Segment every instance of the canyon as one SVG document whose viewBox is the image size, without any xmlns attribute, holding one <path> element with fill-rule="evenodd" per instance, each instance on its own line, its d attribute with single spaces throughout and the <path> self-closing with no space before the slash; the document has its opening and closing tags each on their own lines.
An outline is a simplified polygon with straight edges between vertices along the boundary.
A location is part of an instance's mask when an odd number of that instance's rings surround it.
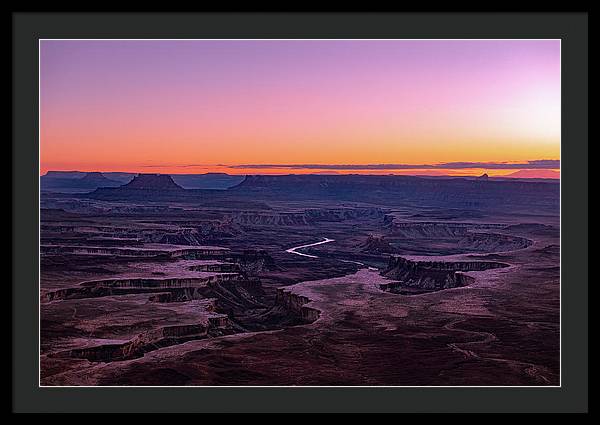
<svg viewBox="0 0 600 425">
<path fill-rule="evenodd" d="M 40 385 L 467 385 L 558 385 L 560 373 L 560 248 L 559 183 L 542 181 L 350 175 L 220 176 L 114 175 L 48 173 L 55 183 L 43 183 L 40 206 Z"/>
</svg>

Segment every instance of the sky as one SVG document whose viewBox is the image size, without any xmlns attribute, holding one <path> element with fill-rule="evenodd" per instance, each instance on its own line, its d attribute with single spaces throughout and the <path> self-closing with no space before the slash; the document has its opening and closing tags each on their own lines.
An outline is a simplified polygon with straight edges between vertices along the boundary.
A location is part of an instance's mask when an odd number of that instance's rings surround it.
<svg viewBox="0 0 600 425">
<path fill-rule="evenodd" d="M 40 42 L 40 174 L 55 170 L 152 172 L 178 174 L 222 172 L 233 174 L 343 173 L 461 175 L 508 175 L 521 172 L 531 177 L 558 175 L 560 152 L 560 40 L 256 40 L 106 41 L 44 40 Z"/>
</svg>

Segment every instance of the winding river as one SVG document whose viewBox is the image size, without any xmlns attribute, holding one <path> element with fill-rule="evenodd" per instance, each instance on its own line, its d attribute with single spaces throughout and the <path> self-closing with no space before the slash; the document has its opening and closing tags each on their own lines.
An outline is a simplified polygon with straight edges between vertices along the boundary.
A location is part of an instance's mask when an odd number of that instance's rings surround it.
<svg viewBox="0 0 600 425">
<path fill-rule="evenodd" d="M 311 258 L 319 258 L 315 255 L 306 254 L 298 251 L 300 249 L 319 245 L 335 241 L 336 240 L 328 238 L 324 237 L 323 240 L 315 243 L 301 245 L 286 250 L 285 252 Z M 374 267 L 368 266 L 363 263 L 358 261 L 351 260 L 337 259 L 342 262 L 343 262 L 356 264 L 360 266 L 365 267 L 372 271 L 377 271 L 378 269 Z"/>
<path fill-rule="evenodd" d="M 300 249 L 306 248 L 332 242 L 335 240 L 333 239 L 327 238 L 323 238 L 323 240 L 318 242 L 294 247 L 286 250 L 286 252 L 306 257 L 313 258 L 319 258 L 315 255 L 312 255 L 303 253 L 297 251 Z"/>
</svg>

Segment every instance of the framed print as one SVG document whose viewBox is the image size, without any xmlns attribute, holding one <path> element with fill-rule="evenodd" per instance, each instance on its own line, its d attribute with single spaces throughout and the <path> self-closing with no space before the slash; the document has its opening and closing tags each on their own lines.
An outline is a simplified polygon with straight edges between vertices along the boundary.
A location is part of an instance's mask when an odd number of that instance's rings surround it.
<svg viewBox="0 0 600 425">
<path fill-rule="evenodd" d="M 154 411 L 158 412 L 343 411 L 447 412 L 458 411 L 587 411 L 587 14 L 214 14 L 17 14 L 13 15 L 14 97 L 14 272 L 14 403 L 17 411 Z M 444 399 L 432 406 L 428 397 Z"/>
</svg>

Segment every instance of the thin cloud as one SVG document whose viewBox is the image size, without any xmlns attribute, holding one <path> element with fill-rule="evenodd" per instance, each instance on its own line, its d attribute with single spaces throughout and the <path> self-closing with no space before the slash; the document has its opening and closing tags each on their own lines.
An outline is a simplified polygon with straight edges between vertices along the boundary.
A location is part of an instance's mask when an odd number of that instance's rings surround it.
<svg viewBox="0 0 600 425">
<path fill-rule="evenodd" d="M 453 162 L 434 164 L 248 164 L 232 165 L 228 168 L 239 169 L 289 169 L 344 170 L 387 170 L 444 169 L 550 169 L 556 169 L 560 168 L 560 160 L 534 160 L 519 163 L 499 162 Z"/>
<path fill-rule="evenodd" d="M 140 167 L 149 168 L 165 168 L 169 167 L 172 168 L 182 168 L 205 167 L 227 167 L 231 168 L 230 166 L 223 164 L 153 164 L 151 165 L 140 165 Z"/>
</svg>

